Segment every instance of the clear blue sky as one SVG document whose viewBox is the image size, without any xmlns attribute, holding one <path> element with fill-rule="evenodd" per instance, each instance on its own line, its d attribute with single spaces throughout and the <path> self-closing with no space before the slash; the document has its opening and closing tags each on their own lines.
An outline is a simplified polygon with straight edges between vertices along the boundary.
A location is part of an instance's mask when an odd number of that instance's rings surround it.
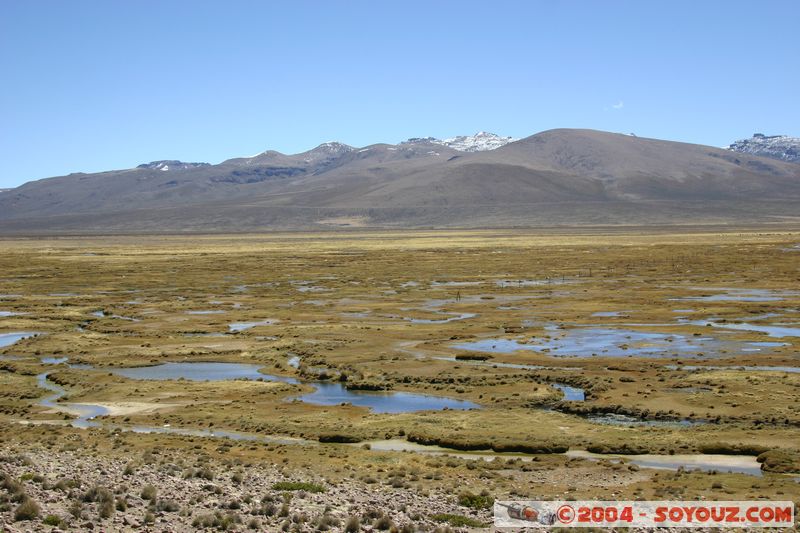
<svg viewBox="0 0 800 533">
<path fill-rule="evenodd" d="M 125 168 L 158 159 L 214 162 L 271 149 L 293 154 L 332 139 L 358 146 L 379 142 L 396 142 L 416 135 L 444 137 L 484 130 L 521 137 L 555 127 L 584 127 L 720 146 L 756 132 L 800 135 L 800 1 L 501 1 L 321 1 L 3 0 L 0 4 L 0 187 L 15 186 L 29 180 L 73 172 Z"/>
</svg>

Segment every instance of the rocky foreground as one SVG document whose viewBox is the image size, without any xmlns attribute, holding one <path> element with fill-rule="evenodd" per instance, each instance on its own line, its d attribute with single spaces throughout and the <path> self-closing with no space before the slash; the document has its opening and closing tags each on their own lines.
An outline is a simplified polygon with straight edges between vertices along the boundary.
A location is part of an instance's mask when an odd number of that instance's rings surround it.
<svg viewBox="0 0 800 533">
<path fill-rule="evenodd" d="M 337 484 L 300 472 L 288 473 L 277 463 L 246 467 L 234 464 L 215 464 L 200 457 L 190 460 L 149 453 L 126 462 L 79 451 L 38 452 L 21 454 L 16 450 L 1 448 L 0 457 L 0 530 L 8 532 L 48 531 L 140 531 L 177 532 L 203 529 L 235 531 L 402 531 L 467 531 L 491 522 L 491 511 L 470 509 L 458 505 L 453 495 L 432 492 L 423 494 L 401 488 L 375 485 L 355 480 Z M 463 521 L 466 526 L 447 525 L 447 520 Z"/>
</svg>

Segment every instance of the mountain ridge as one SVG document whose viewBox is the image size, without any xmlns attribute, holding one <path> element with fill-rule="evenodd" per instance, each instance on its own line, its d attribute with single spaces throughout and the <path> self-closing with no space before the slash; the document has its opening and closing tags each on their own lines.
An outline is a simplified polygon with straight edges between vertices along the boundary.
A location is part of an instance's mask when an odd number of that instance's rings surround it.
<svg viewBox="0 0 800 533">
<path fill-rule="evenodd" d="M 761 133 L 756 133 L 749 139 L 744 139 L 736 141 L 728 146 L 727 149 L 736 152 L 762 156 L 785 161 L 800 163 L 800 138 L 783 135 L 776 135 L 768 136 Z"/>
<path fill-rule="evenodd" d="M 539 133 L 489 150 L 461 151 L 426 138 L 398 144 L 375 144 L 360 148 L 330 141 L 300 154 L 288 155 L 269 150 L 248 158 L 233 158 L 216 165 L 203 165 L 171 172 L 152 167 L 55 177 L 29 183 L 0 195 L 0 232 L 40 231 L 135 232 L 235 231 L 337 227 L 350 225 L 329 221 L 357 220 L 360 226 L 389 227 L 466 227 L 539 226 L 543 224 L 662 224 L 696 222 L 733 223 L 744 219 L 765 222 L 800 216 L 800 165 L 712 147 L 591 130 L 557 129 Z"/>
</svg>

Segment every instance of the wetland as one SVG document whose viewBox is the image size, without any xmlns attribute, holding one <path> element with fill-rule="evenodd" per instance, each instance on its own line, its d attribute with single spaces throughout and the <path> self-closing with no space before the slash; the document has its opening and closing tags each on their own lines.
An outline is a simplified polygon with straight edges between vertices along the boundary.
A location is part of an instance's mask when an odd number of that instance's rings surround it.
<svg viewBox="0 0 800 533">
<path fill-rule="evenodd" d="M 462 505 L 464 491 L 498 498 L 671 499 L 800 499 L 800 358 L 800 262 L 787 250 L 799 240 L 791 230 L 710 232 L 698 229 L 684 232 L 539 233 L 511 230 L 202 236 L 17 238 L 3 241 L 0 250 L 0 470 L 37 500 L 44 515 L 57 515 L 64 529 L 134 530 L 149 526 L 176 531 L 192 531 L 206 514 L 230 521 L 229 529 L 246 529 L 254 519 L 266 530 L 314 531 L 328 520 L 338 532 L 351 518 L 370 525 L 386 516 L 395 526 L 427 531 L 447 527 L 432 517 L 450 513 L 488 524 L 490 510 Z M 101 514 L 100 502 L 82 502 L 82 511 L 71 512 L 80 493 L 52 488 L 67 477 L 103 486 L 125 500 L 124 510 Z M 271 486 L 285 482 L 317 484 L 325 490 L 293 499 Z M 179 510 L 158 512 L 139 494 L 150 483 Z M 0 502 L 0 524 L 13 523 L 14 504 Z M 140 475 L 125 477 L 127 464 Z M 275 513 L 260 512 L 274 502 Z"/>
</svg>

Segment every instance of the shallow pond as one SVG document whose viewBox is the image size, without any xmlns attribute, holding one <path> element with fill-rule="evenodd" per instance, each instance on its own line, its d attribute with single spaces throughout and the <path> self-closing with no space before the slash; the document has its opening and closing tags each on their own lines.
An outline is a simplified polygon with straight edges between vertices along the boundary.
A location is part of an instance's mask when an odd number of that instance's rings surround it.
<svg viewBox="0 0 800 533">
<path fill-rule="evenodd" d="M 770 337 L 776 338 L 793 337 L 800 337 L 800 327 L 781 326 L 771 325 L 762 325 L 747 323 L 725 323 L 697 321 L 697 325 L 709 325 L 716 328 L 745 331 L 749 331 L 765 333 Z"/>
<path fill-rule="evenodd" d="M 539 365 L 533 365 L 517 363 L 507 363 L 491 361 L 469 360 L 460 360 L 455 358 L 455 356 L 433 356 L 432 359 L 454 362 L 460 364 L 476 366 L 484 366 L 502 368 L 507 368 L 529 370 L 558 370 L 581 371 L 581 367 L 562 367 Z"/>
<path fill-rule="evenodd" d="M 601 459 L 623 461 L 647 468 L 674 470 L 681 468 L 689 470 L 732 472 L 758 476 L 762 476 L 762 472 L 755 456 L 711 454 L 656 455 L 650 454 L 636 455 L 598 454 L 580 450 L 571 450 L 566 452 L 566 456 L 597 460 Z"/>
<path fill-rule="evenodd" d="M 676 470 L 680 468 L 705 471 L 736 472 L 761 477 L 760 465 L 754 456 L 689 454 L 677 455 L 656 455 L 650 454 L 636 455 L 597 454 L 581 450 L 570 450 L 565 453 L 566 456 L 595 460 L 625 461 L 642 467 L 671 470 Z M 380 451 L 401 451 L 434 455 L 442 455 L 475 460 L 479 459 L 490 461 L 497 459 L 519 459 L 523 461 L 531 461 L 536 455 L 509 453 L 499 453 L 488 450 L 483 450 L 466 452 L 433 445 L 424 445 L 397 439 L 368 441 L 371 450 Z M 359 443 L 352 446 L 361 446 L 366 443 Z"/>
<path fill-rule="evenodd" d="M 239 332 L 256 327 L 261 326 L 266 326 L 275 324 L 277 321 L 273 319 L 266 319 L 268 320 L 249 322 L 244 322 L 232 323 L 228 326 L 230 332 Z"/>
<path fill-rule="evenodd" d="M 643 419 L 627 415 L 614 413 L 604 413 L 600 414 L 594 414 L 583 417 L 590 422 L 601 424 L 619 426 L 663 427 L 687 427 L 706 424 L 706 422 L 686 419 L 682 420 L 657 420 Z"/>
<path fill-rule="evenodd" d="M 316 388 L 314 392 L 300 396 L 296 399 L 304 402 L 319 405 L 336 405 L 347 403 L 357 406 L 370 408 L 377 413 L 395 413 L 425 410 L 458 409 L 471 409 L 481 407 L 471 402 L 441 397 L 399 392 L 350 391 L 338 383 L 318 382 L 308 382 Z M 151 380 L 170 380 L 184 379 L 192 381 L 217 381 L 241 379 L 275 381 L 296 384 L 301 382 L 294 378 L 259 373 L 260 365 L 233 363 L 219 363 L 187 362 L 185 363 L 167 363 L 155 366 L 109 369 L 113 373 L 132 379 Z"/>
<path fill-rule="evenodd" d="M 718 294 L 714 294 L 698 296 L 691 296 L 669 299 L 672 301 L 696 301 L 719 302 L 731 301 L 752 302 L 771 302 L 784 300 L 787 297 L 794 296 L 798 294 L 790 291 L 779 291 L 767 289 L 716 288 L 696 287 L 692 287 L 691 290 L 700 291 L 718 292 Z"/>
<path fill-rule="evenodd" d="M 431 287 L 461 287 L 478 286 L 484 283 L 481 281 L 448 281 L 442 282 L 436 281 L 432 281 L 430 284 Z"/>
<path fill-rule="evenodd" d="M 109 369 L 113 373 L 130 379 L 147 380 L 174 380 L 183 379 L 191 381 L 217 381 L 241 379 L 254 380 L 277 381 L 289 383 L 299 383 L 296 379 L 290 377 L 276 376 L 260 373 L 261 365 L 234 363 L 204 362 L 172 362 L 153 366 Z"/>
<path fill-rule="evenodd" d="M 37 383 L 39 387 L 55 393 L 44 398 L 39 402 L 41 406 L 55 409 L 59 411 L 65 411 L 79 417 L 71 422 L 72 426 L 80 428 L 97 427 L 101 424 L 93 421 L 94 417 L 106 415 L 109 411 L 105 408 L 98 405 L 74 403 L 57 403 L 58 399 L 64 396 L 66 392 L 63 388 L 47 379 L 48 373 L 37 374 Z"/>
<path fill-rule="evenodd" d="M 691 338 L 678 334 L 651 333 L 625 329 L 599 328 L 575 328 L 563 330 L 563 336 L 539 339 L 535 338 L 526 343 L 511 339 L 487 339 L 479 341 L 452 345 L 455 349 L 494 353 L 511 353 L 522 350 L 534 351 L 554 356 L 592 357 L 590 356 L 617 357 L 633 356 L 638 357 L 698 357 L 716 354 L 719 350 L 729 344 L 733 347 L 737 343 L 724 343 L 711 338 Z"/>
<path fill-rule="evenodd" d="M 35 336 L 38 333 L 32 332 L 14 332 L 10 333 L 0 333 L 0 347 L 4 347 L 12 345 L 17 342 L 23 339 Z"/>
<path fill-rule="evenodd" d="M 585 401 L 585 393 L 584 389 L 571 386 L 565 384 L 555 383 L 551 383 L 552 386 L 562 392 L 564 396 L 563 399 L 565 401 Z"/>
<path fill-rule="evenodd" d="M 712 370 L 746 371 L 775 372 L 800 373 L 800 367 L 786 366 L 706 366 L 678 365 L 667 365 L 667 369 L 676 370 L 695 371 Z"/>
<path fill-rule="evenodd" d="M 495 285 L 502 288 L 517 287 L 526 287 L 547 285 L 568 283 L 570 280 L 559 278 L 551 278 L 547 279 L 531 279 L 509 280 L 506 279 L 502 280 L 496 280 Z"/>
<path fill-rule="evenodd" d="M 423 319 L 403 317 L 403 319 L 414 324 L 442 324 L 474 318 L 478 314 L 474 313 L 439 313 L 446 315 L 453 315 L 449 317 L 441 319 Z"/>
<path fill-rule="evenodd" d="M 304 402 L 320 405 L 336 405 L 347 403 L 356 406 L 369 408 L 376 413 L 399 413 L 432 410 L 452 409 L 457 410 L 480 409 L 479 405 L 466 401 L 442 397 L 402 392 L 351 391 L 338 383 L 330 383 L 318 382 L 313 384 L 317 389 L 309 394 L 302 395 L 298 399 Z"/>
</svg>

